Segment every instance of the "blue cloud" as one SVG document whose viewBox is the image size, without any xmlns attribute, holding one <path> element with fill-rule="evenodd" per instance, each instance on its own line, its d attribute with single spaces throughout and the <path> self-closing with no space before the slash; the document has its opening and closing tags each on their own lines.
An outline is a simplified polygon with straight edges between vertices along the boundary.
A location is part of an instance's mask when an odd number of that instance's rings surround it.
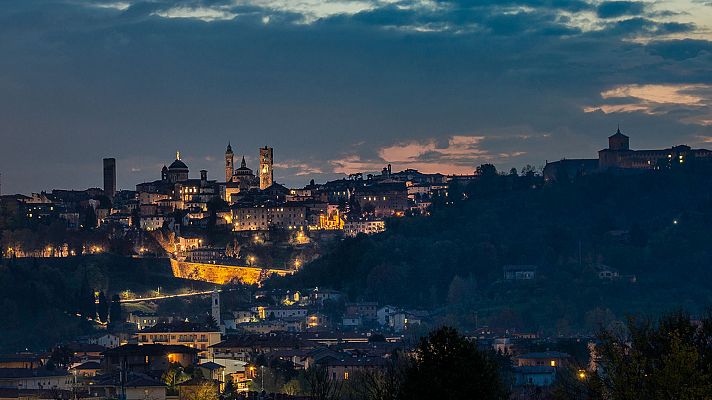
<svg viewBox="0 0 712 400">
<path fill-rule="evenodd" d="M 599 18 L 616 18 L 626 16 L 642 16 L 645 12 L 648 6 L 644 3 L 639 1 L 606 1 L 599 4 L 596 11 Z"/>
</svg>

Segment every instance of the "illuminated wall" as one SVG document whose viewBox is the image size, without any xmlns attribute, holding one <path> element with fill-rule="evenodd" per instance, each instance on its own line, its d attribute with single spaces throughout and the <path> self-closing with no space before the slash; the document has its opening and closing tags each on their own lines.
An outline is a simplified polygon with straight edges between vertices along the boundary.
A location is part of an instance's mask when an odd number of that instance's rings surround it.
<svg viewBox="0 0 712 400">
<path fill-rule="evenodd" d="M 170 259 L 171 266 L 174 276 L 180 278 L 204 281 L 219 284 L 225 284 L 234 281 L 239 281 L 248 284 L 260 283 L 267 276 L 274 274 L 282 276 L 292 273 L 292 271 L 271 269 L 264 269 L 256 267 L 224 265 L 186 262 Z"/>
</svg>

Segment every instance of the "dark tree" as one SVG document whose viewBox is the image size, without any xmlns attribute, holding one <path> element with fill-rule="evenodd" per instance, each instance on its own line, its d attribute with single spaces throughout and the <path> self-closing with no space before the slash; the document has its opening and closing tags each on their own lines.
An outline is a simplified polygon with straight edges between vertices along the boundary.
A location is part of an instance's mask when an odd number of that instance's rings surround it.
<svg viewBox="0 0 712 400">
<path fill-rule="evenodd" d="M 709 315 L 698 325 L 691 322 L 690 316 L 684 313 L 676 313 L 664 317 L 657 323 L 649 319 L 637 320 L 629 319 L 626 332 L 604 331 L 599 337 L 599 343 L 596 347 L 596 352 L 599 356 L 600 373 L 591 376 L 593 387 L 600 389 L 599 397 L 620 400 L 647 399 L 712 399 L 712 351 L 709 346 L 712 341 L 712 320 Z"/>
<path fill-rule="evenodd" d="M 121 305 L 119 295 L 115 294 L 112 297 L 112 299 L 109 311 L 109 319 L 114 325 L 123 321 Z"/>
<path fill-rule="evenodd" d="M 495 166 L 492 164 L 482 164 L 476 168 L 475 174 L 482 177 L 493 177 L 497 175 L 497 171 Z"/>
<path fill-rule="evenodd" d="M 424 399 L 463 399 L 472 398 L 475 393 L 478 399 L 508 399 L 507 390 L 500 377 L 498 365 L 491 356 L 476 349 L 476 345 L 460 335 L 453 328 L 443 327 L 429 334 L 427 338 L 422 338 L 416 350 L 413 364 L 407 369 L 400 395 L 400 399 L 409 399 L 413 400 Z"/>
<path fill-rule="evenodd" d="M 344 382 L 331 378 L 326 367 L 317 365 L 311 367 L 306 371 L 305 378 L 308 388 L 308 393 L 311 399 L 318 400 L 335 400 L 340 398 Z"/>
<path fill-rule="evenodd" d="M 65 346 L 58 346 L 53 349 L 50 356 L 49 361 L 52 366 L 62 368 L 69 366 L 73 357 L 73 353 L 70 349 Z"/>
<path fill-rule="evenodd" d="M 108 322 L 109 312 L 109 304 L 105 295 L 104 291 L 101 291 L 98 296 L 97 313 L 100 322 L 104 322 L 104 323 Z"/>
</svg>

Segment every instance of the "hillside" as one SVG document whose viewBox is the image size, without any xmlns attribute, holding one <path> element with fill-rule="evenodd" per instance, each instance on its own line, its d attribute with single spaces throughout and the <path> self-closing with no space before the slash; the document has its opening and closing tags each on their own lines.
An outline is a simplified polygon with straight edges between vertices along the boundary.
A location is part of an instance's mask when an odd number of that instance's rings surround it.
<svg viewBox="0 0 712 400">
<path fill-rule="evenodd" d="M 155 259 L 135 259 L 105 254 L 104 255 L 63 258 L 25 259 L 0 259 L 0 324 L 3 328 L 0 344 L 0 351 L 13 352 L 21 349 L 44 350 L 60 341 L 73 339 L 78 335 L 93 332 L 91 323 L 74 315 L 82 309 L 87 296 L 93 296 L 94 291 L 105 291 L 107 298 L 126 290 L 141 294 L 147 293 L 160 287 L 162 291 L 169 292 L 185 288 L 205 289 L 212 286 L 201 282 L 186 281 L 173 277 L 167 260 Z"/>
<path fill-rule="evenodd" d="M 438 203 L 430 217 L 414 217 L 390 220 L 387 231 L 379 235 L 343 240 L 295 276 L 275 281 L 274 286 L 306 287 L 321 286 L 345 291 L 351 299 L 376 300 L 380 303 L 437 310 L 444 319 L 470 329 L 476 324 L 560 333 L 591 332 L 598 324 L 621 318 L 630 313 L 655 313 L 680 307 L 697 314 L 712 302 L 712 182 L 708 171 L 653 171 L 633 176 L 596 175 L 581 177 L 574 182 L 541 186 L 531 177 L 491 176 L 465 188 L 451 188 L 449 198 L 454 204 Z M 504 282 L 502 268 L 506 264 L 530 264 L 538 266 L 538 278 L 531 282 Z M 632 283 L 625 279 L 611 281 L 598 279 L 597 268 L 602 265 L 613 268 L 621 275 L 634 275 L 638 281 Z"/>
</svg>

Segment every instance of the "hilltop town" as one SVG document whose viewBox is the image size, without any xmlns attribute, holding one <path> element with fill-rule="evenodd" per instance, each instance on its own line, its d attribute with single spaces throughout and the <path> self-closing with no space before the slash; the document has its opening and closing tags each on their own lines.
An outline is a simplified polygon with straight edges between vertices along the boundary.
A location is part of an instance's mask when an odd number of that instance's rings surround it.
<svg viewBox="0 0 712 400">
<path fill-rule="evenodd" d="M 443 329 L 428 337 L 435 343 L 443 335 L 492 358 L 491 369 L 502 376 L 503 390 L 518 398 L 551 398 L 562 385 L 584 385 L 598 373 L 597 330 L 623 327 L 626 310 L 652 298 L 661 302 L 643 310 L 661 311 L 670 297 L 697 305 L 709 294 L 694 282 L 706 274 L 697 261 L 710 256 L 692 243 L 690 252 L 664 252 L 661 242 L 676 250 L 678 235 L 704 236 L 708 211 L 706 194 L 691 189 L 708 180 L 712 151 L 681 146 L 657 150 L 630 150 L 629 138 L 618 130 L 596 159 L 566 159 L 546 163 L 541 171 L 531 166 L 500 173 L 491 163 L 474 167 L 471 175 L 424 174 L 412 169 L 396 172 L 387 164 L 380 173 L 355 175 L 293 189 L 274 182 L 275 151 L 260 147 L 257 174 L 242 159 L 237 169 L 231 144 L 225 151 L 225 178 L 209 179 L 207 170 L 194 177 L 179 153 L 155 181 L 137 183 L 134 190 L 116 190 L 116 159 L 103 159 L 104 186 L 85 190 L 55 190 L 27 195 L 2 195 L 0 212 L 5 316 L 0 317 L 8 332 L 0 359 L 0 392 L 3 398 L 117 398 L 129 400 L 192 399 L 206 391 L 208 398 L 340 398 L 315 396 L 314 387 L 355 396 L 367 379 L 390 377 L 402 358 L 423 351 L 421 338 L 441 326 L 458 326 L 461 336 Z M 659 265 L 676 263 L 685 285 L 675 292 L 659 282 L 671 275 Z M 633 188 L 641 182 L 656 182 L 655 203 Z M 675 323 L 696 325 L 706 321 L 696 309 Z M 43 329 L 18 322 L 17 313 L 33 313 Z M 19 301 L 28 292 L 37 293 L 30 299 Z"/>
</svg>

